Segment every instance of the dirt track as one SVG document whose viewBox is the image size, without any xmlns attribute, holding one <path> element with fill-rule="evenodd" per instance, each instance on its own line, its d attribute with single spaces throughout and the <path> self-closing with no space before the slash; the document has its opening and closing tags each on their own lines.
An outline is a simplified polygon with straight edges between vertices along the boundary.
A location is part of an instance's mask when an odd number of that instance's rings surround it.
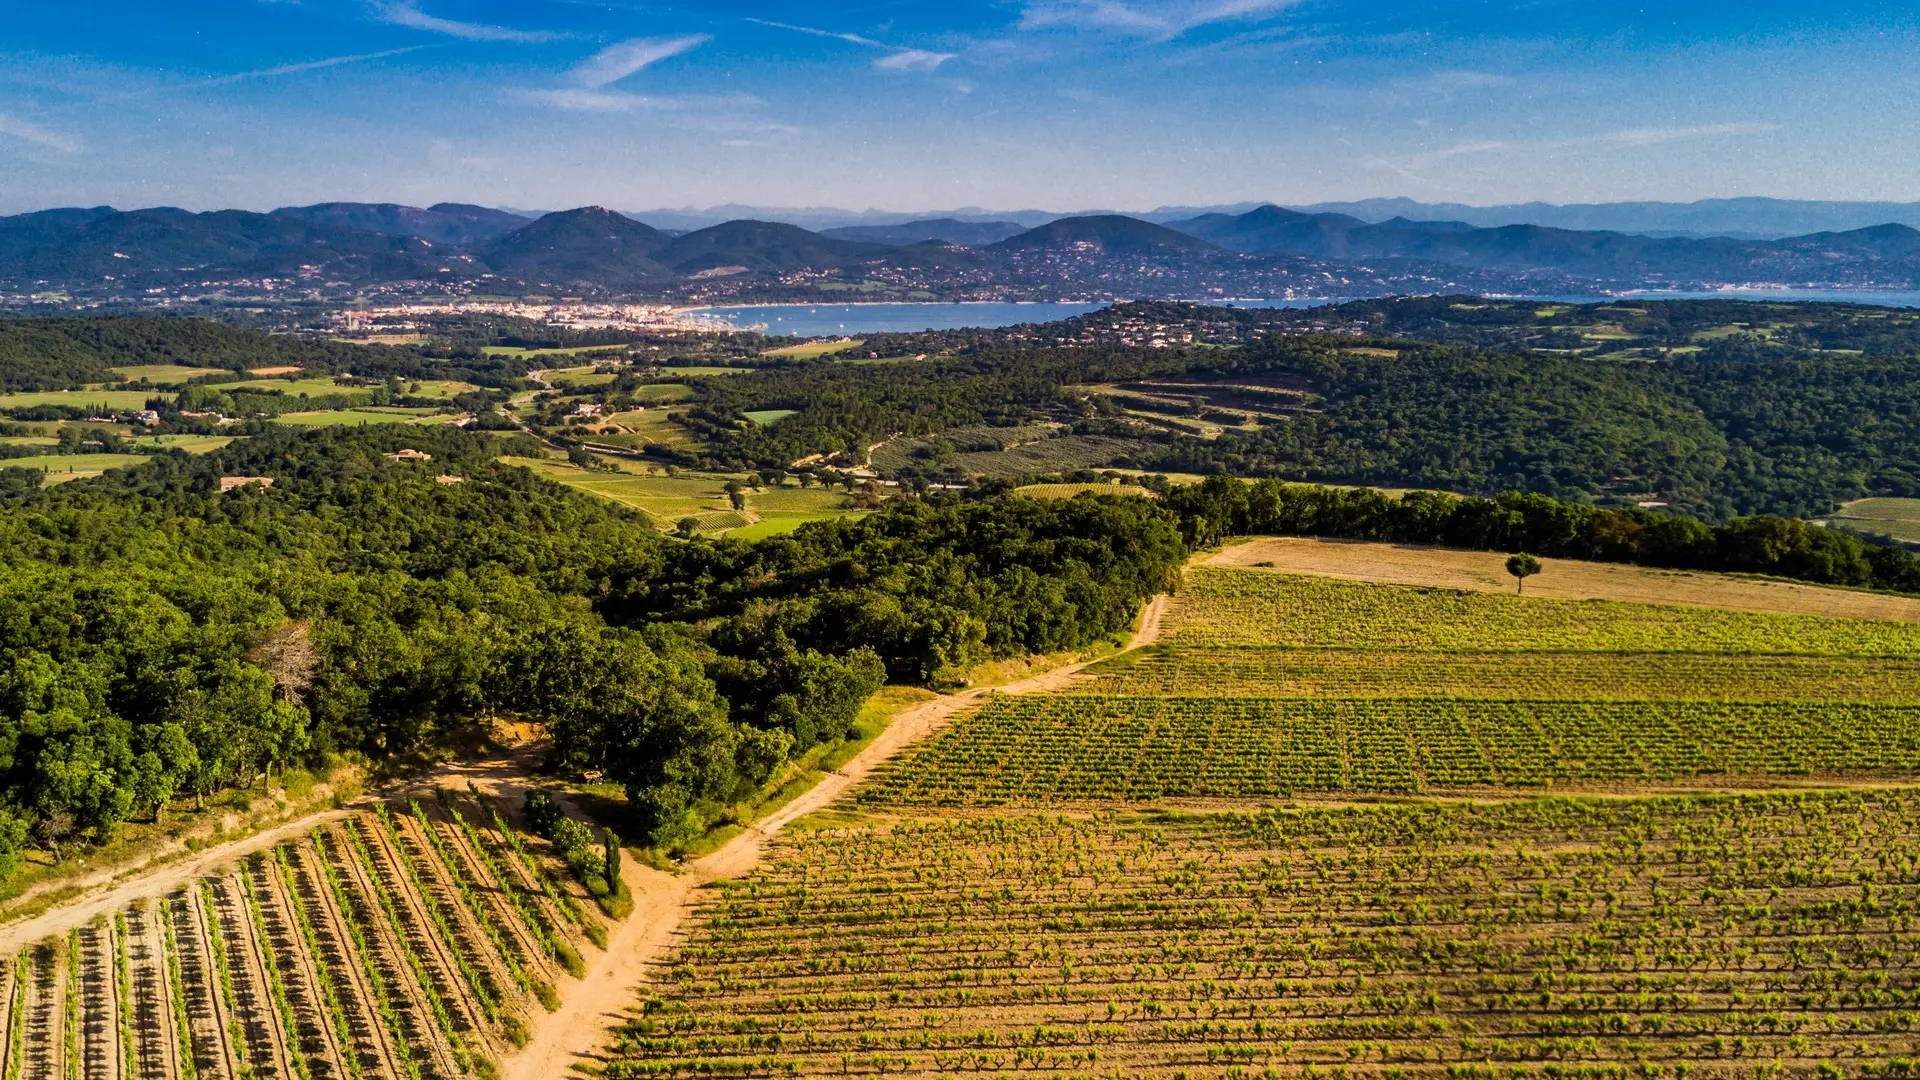
<svg viewBox="0 0 1920 1080">
<path fill-rule="evenodd" d="M 925 701 L 899 713 L 884 732 L 843 767 L 712 854 L 688 863 L 679 874 L 664 873 L 625 859 L 622 873 L 635 897 L 634 915 L 611 928 L 607 951 L 586 950 L 587 976 L 576 985 L 562 977 L 563 1006 L 556 1014 L 535 1020 L 532 1042 L 499 1065 L 503 1080 L 538 1080 L 569 1075 L 574 1062 L 599 1052 L 609 1030 L 637 999 L 649 967 L 671 949 L 695 888 L 750 872 L 762 860 L 768 841 L 792 820 L 825 807 L 905 747 L 935 731 L 989 694 L 1051 691 L 1070 685 L 1090 660 L 1051 670 L 997 687 L 973 689 Z M 189 858 L 114 883 L 73 903 L 58 905 L 34 917 L 0 927 L 0 955 L 6 955 L 149 898 L 164 895 L 231 866 L 241 858 L 347 816 L 372 799 L 366 796 L 343 808 L 318 811 L 252 835 L 209 848 Z M 458 787 L 470 780 L 488 792 L 516 800 L 525 788 L 524 762 L 505 759 L 444 767 L 413 787 L 442 783 Z M 1159 596 L 1144 608 L 1128 649 L 1157 642 L 1168 597 Z"/>
<path fill-rule="evenodd" d="M 764 856 L 768 842 L 790 821 L 825 807 L 905 747 L 935 731 L 988 694 L 1050 691 L 1071 684 L 1086 662 L 1063 667 L 996 688 L 970 690 L 930 700 L 901 712 L 870 745 L 842 768 L 708 856 L 689 862 L 677 876 L 624 862 L 623 876 L 636 897 L 635 913 L 611 932 L 606 954 L 589 958 L 589 971 L 580 985 L 567 988 L 561 1010 L 539 1023 L 533 1038 L 521 1052 L 500 1064 L 501 1080 L 544 1080 L 571 1075 L 574 1063 L 597 1056 L 606 1042 L 608 1029 L 625 1017 L 637 999 L 650 966 L 663 957 L 673 945 L 694 889 L 751 872 Z M 1159 595 L 1145 607 L 1128 649 L 1157 642 L 1167 598 Z"/>
</svg>

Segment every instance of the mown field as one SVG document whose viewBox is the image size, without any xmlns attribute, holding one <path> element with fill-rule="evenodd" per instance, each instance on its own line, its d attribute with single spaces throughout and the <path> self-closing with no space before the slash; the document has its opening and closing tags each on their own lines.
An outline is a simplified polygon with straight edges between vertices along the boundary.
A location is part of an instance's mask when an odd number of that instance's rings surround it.
<svg viewBox="0 0 1920 1080">
<path fill-rule="evenodd" d="M 584 970 L 581 950 L 606 941 L 607 920 L 542 841 L 505 822 L 495 801 L 476 792 L 441 792 L 434 798 L 356 813 L 228 869 L 21 951 L 0 975 L 1 1073 L 8 1078 L 153 1080 L 189 1077 L 395 1080 L 492 1076 L 495 1063 L 528 1040 L 532 1025 L 559 1004 L 559 988 Z"/>
<path fill-rule="evenodd" d="M 728 477 L 684 474 L 673 476 L 624 471 L 604 472 L 585 470 L 557 460 L 505 457 L 505 463 L 527 467 L 546 477 L 646 514 L 658 529 L 672 531 L 684 517 L 698 520 L 698 535 L 733 535 L 745 540 L 786 533 L 810 521 L 826 520 L 846 514 L 844 492 L 794 486 L 768 487 L 746 490 L 746 513 L 733 511 L 725 487 Z"/>
</svg>

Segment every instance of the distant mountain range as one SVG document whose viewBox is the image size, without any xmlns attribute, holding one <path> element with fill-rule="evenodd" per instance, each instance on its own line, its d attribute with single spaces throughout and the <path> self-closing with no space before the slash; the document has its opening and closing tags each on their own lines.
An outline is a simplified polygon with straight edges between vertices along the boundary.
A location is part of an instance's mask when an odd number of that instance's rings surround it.
<svg viewBox="0 0 1920 1080">
<path fill-rule="evenodd" d="M 838 239 L 903 246 L 930 240 L 966 246 L 985 246 L 1017 235 L 1032 226 L 1011 221 L 964 221 L 951 218 L 912 221 L 898 224 L 846 226 L 820 229 L 822 235 Z"/>
<path fill-rule="evenodd" d="M 1376 224 L 1398 217 L 1420 221 L 1451 221 L 1484 228 L 1526 224 L 1573 230 L 1626 232 L 1660 236 L 1772 239 L 1823 232 L 1843 232 L 1879 224 L 1904 224 L 1920 229 L 1920 203 L 1829 201 L 1742 197 L 1679 203 L 1649 201 L 1562 205 L 1542 202 L 1481 206 L 1453 203 L 1426 203 L 1404 198 L 1375 198 L 1353 201 L 1279 205 L 1306 213 L 1338 213 Z M 631 211 L 628 216 L 669 231 L 687 231 L 741 218 L 785 222 L 818 231 L 840 232 L 850 228 L 922 227 L 931 220 L 953 220 L 965 225 L 1000 223 L 1029 228 L 1060 218 L 1124 213 L 1110 208 L 1084 208 L 1067 211 L 958 209 L 915 213 L 827 208 L 766 207 L 732 204 L 701 209 Z M 1236 204 L 1164 207 L 1125 214 L 1161 224 L 1213 213 L 1240 214 L 1267 204 L 1253 200 Z M 874 233 L 844 238 L 884 242 L 899 242 Z M 938 236 L 960 244 L 993 242 Z"/>
<path fill-rule="evenodd" d="M 1791 200 L 1759 197 L 1707 199 L 1689 203 L 1635 202 L 1559 205 L 1537 202 L 1479 207 L 1454 203 L 1423 203 L 1401 197 L 1289 206 L 1307 213 L 1339 213 L 1376 223 L 1396 218 L 1454 221 L 1485 228 L 1525 224 L 1572 230 L 1628 232 L 1659 236 L 1773 239 L 1814 233 L 1851 231 L 1881 224 L 1901 224 L 1920 229 L 1920 203 Z"/>
<path fill-rule="evenodd" d="M 1017 299 L 1246 296 L 1368 296 L 1399 292 L 1504 292 L 1539 295 L 1763 283 L 1862 288 L 1920 288 L 1920 230 L 1894 222 L 1773 239 L 1668 237 L 1523 224 L 1482 227 L 1468 222 L 1301 212 L 1271 205 L 1155 221 L 1118 214 L 1076 215 L 1027 227 L 1011 219 L 977 222 L 943 218 L 812 231 L 790 223 L 741 218 L 678 234 L 603 208 L 588 207 L 529 218 L 499 210 L 447 202 L 423 209 L 392 204 L 330 203 L 261 213 L 242 211 L 64 209 L 0 218 L 0 292 L 160 297 L 207 291 L 320 298 L 427 290 L 514 295 L 648 296 L 684 301 L 858 298 Z"/>
</svg>

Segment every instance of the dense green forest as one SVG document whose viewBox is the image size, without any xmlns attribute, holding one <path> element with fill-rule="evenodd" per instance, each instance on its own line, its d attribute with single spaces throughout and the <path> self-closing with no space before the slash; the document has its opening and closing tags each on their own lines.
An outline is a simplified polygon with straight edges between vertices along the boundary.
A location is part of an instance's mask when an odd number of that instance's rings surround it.
<svg viewBox="0 0 1920 1080">
<path fill-rule="evenodd" d="M 1274 476 L 1293 480 L 1429 488 L 1487 495 L 1510 489 L 1584 500 L 1651 498 L 1714 520 L 1755 513 L 1816 515 L 1863 494 L 1920 495 L 1920 366 L 1909 361 L 1847 355 L 1760 361 L 1679 359 L 1666 364 L 1377 340 L 1317 336 L 1284 339 L 1236 348 L 1153 349 L 1102 347 L 1006 350 L 868 367 L 822 362 L 800 368 L 704 380 L 706 403 L 689 417 L 724 462 L 774 468 L 816 452 L 862 455 L 865 447 L 893 435 L 922 435 L 955 426 L 1049 418 L 1084 423 L 1102 418 L 1101 403 L 1075 387 L 1156 376 L 1219 383 L 1281 374 L 1305 380 L 1316 397 L 1303 415 L 1207 440 L 1138 432 L 1159 445 L 1122 464 L 1165 471 Z M 770 428 L 744 421 L 745 411 L 792 408 L 797 414 Z"/>
<path fill-rule="evenodd" d="M 457 320 L 417 347 L 365 347 L 178 319 L 19 320 L 0 323 L 0 378 L 8 389 L 66 387 L 109 380 L 108 364 L 171 362 L 233 368 L 286 364 L 373 380 L 455 378 L 500 392 L 529 389 L 525 357 L 486 353 L 484 344 L 512 340 L 534 345 L 627 337 L 634 356 L 659 365 L 682 359 L 773 364 L 741 374 L 693 376 L 641 366 L 622 374 L 601 396 L 633 392 L 649 381 L 689 383 L 697 395 L 677 420 L 700 442 L 662 459 L 764 471 L 822 454 L 860 462 L 874 443 L 961 427 L 1063 420 L 1082 432 L 1124 436 L 1145 446 L 1112 463 L 1151 470 L 1274 476 L 1288 480 L 1432 488 L 1487 496 L 1508 489 L 1602 503 L 1660 502 L 1716 521 L 1755 512 L 1817 516 L 1862 495 L 1920 495 L 1920 325 L 1917 314 L 1847 305 L 1789 305 L 1720 301 L 1654 301 L 1581 307 L 1446 297 L 1363 302 L 1307 311 L 1244 311 L 1177 304 L 1135 304 L 1036 328 L 875 336 L 868 351 L 921 350 L 931 357 L 876 365 L 758 356 L 759 339 L 722 335 L 710 340 L 545 329 L 518 321 Z M 1085 387 L 1144 378 L 1216 383 L 1273 377 L 1296 379 L 1311 390 L 1308 405 L 1287 419 L 1233 427 L 1210 439 L 1140 423 Z M 1199 342 L 1223 336 L 1237 343 L 1148 348 L 1099 339 L 1114 328 L 1183 327 Z M 537 414 L 562 427 L 573 398 L 548 391 Z M 492 397 L 456 403 L 504 428 Z M 774 426 L 754 422 L 747 413 L 795 410 Z M 261 399 L 235 411 L 273 413 L 276 402 Z"/>
<path fill-rule="evenodd" d="M 276 335 L 199 319 L 143 318 L 0 319 L 0 392 L 75 389 L 85 384 L 117 381 L 110 367 L 165 364 L 244 371 L 251 367 L 295 366 L 342 371 L 374 361 L 385 352 L 312 337 Z"/>
<path fill-rule="evenodd" d="M 1163 588 L 1185 550 L 1170 519 L 1153 507 L 1003 501 L 933 507 L 917 503 L 760 545 L 670 543 L 635 515 L 495 462 L 512 443 L 455 430 L 393 427 L 262 434 L 200 459 L 167 453 L 142 466 L 23 495 L 0 504 L 0 654 L 0 853 L 108 834 L 118 821 L 157 814 L 170 800 L 252 783 L 274 768 L 348 750 L 384 760 L 430 751 L 485 715 L 510 712 L 548 722 L 562 767 L 597 770 L 627 786 L 649 839 L 668 843 L 700 830 L 704 814 L 762 782 L 789 755 L 843 736 L 864 699 L 887 677 L 939 682 L 988 657 L 1083 645 L 1124 627 L 1143 598 Z M 272 476 L 274 484 L 219 492 L 221 475 Z M 390 459 L 401 447 L 430 453 L 430 463 Z"/>
<path fill-rule="evenodd" d="M 0 500 L 0 864 L 29 844 L 49 850 L 110 834 L 117 822 L 160 815 L 170 802 L 254 783 L 270 771 L 346 753 L 397 762 L 460 744 L 493 714 L 540 720 L 553 737 L 553 767 L 606 776 L 627 788 L 637 828 L 650 843 L 675 844 L 696 836 L 719 809 L 765 782 L 791 757 L 846 736 L 862 702 L 884 681 L 944 685 L 986 659 L 1078 648 L 1125 631 L 1145 598 L 1170 588 L 1189 550 L 1246 531 L 1408 540 L 1674 566 L 1755 571 L 1837 584 L 1920 592 L 1920 556 L 1790 520 L 1758 517 L 1718 526 L 1644 510 L 1612 511 L 1520 493 L 1489 500 L 1415 492 L 1405 497 L 1221 477 L 1153 499 L 1088 496 L 1068 501 L 939 494 L 755 543 L 666 540 L 638 516 L 498 462 L 525 438 L 392 426 L 263 433 L 201 458 L 161 453 L 144 465 Z M 222 494 L 221 476 L 272 477 Z M 394 458 L 403 447 L 430 454 L 429 462 Z"/>
</svg>

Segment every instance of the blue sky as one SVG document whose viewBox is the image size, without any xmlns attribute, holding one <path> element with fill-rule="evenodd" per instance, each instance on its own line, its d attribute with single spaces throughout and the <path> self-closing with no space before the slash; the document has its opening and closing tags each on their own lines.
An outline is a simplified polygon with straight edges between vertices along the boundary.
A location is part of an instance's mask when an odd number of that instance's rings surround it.
<svg viewBox="0 0 1920 1080">
<path fill-rule="evenodd" d="M 597 203 L 625 209 L 741 203 L 911 210 L 958 207 L 1139 209 L 1258 200 L 1295 202 L 1393 195 L 1472 202 L 1682 199 L 1750 194 L 1811 198 L 1920 199 L 1920 6 L 1910 4 L 1411 0 L 963 0 L 845 4 L 610 0 L 62 0 L 13 0 L 0 30 L 0 212 L 75 205 L 267 208 L 325 200 L 458 201 L 542 209 Z"/>
</svg>

